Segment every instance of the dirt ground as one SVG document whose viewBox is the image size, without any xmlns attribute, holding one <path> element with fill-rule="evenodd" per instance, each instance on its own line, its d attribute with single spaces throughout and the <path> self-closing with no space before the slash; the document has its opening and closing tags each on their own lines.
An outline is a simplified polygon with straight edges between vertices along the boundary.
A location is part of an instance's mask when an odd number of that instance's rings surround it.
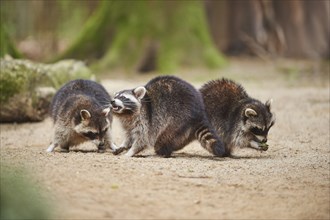
<svg viewBox="0 0 330 220">
<path fill-rule="evenodd" d="M 325 75 L 317 74 L 318 68 L 312 65 L 307 67 L 299 63 L 276 63 L 241 61 L 232 61 L 225 70 L 201 73 L 197 70 L 184 70 L 178 75 L 198 87 L 207 80 L 225 76 L 234 79 L 241 83 L 251 96 L 263 101 L 273 97 L 273 110 L 276 115 L 277 120 L 269 135 L 269 150 L 263 153 L 252 150 L 237 149 L 232 158 L 215 158 L 207 152 L 195 141 L 169 158 L 162 158 L 155 155 L 152 149 L 144 150 L 138 157 L 128 158 L 122 155 L 115 156 L 108 152 L 101 154 L 95 152 L 96 148 L 90 144 L 79 146 L 69 153 L 49 153 L 45 151 L 51 140 L 53 129 L 51 119 L 38 123 L 10 124 L 1 124 L 1 160 L 7 167 L 23 167 L 28 170 L 24 175 L 44 191 L 43 197 L 53 204 L 53 218 L 78 219 L 238 219 L 330 219 L 330 160 L 329 131 L 330 127 L 329 68 Z M 101 81 L 110 92 L 145 84 L 153 75 L 136 76 L 113 74 Z M 113 137 L 118 146 L 124 138 L 118 120 L 113 121 Z"/>
</svg>

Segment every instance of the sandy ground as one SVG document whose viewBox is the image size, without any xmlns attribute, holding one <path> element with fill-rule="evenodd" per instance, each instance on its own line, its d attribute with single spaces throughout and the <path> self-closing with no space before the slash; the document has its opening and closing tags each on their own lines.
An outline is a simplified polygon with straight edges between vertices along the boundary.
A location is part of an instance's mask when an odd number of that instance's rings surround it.
<svg viewBox="0 0 330 220">
<path fill-rule="evenodd" d="M 23 175 L 44 191 L 43 195 L 53 206 L 53 218 L 80 219 L 94 219 L 98 218 L 117 219 L 330 219 L 330 181 L 329 110 L 329 73 L 317 80 L 314 76 L 298 77 L 294 74 L 284 75 L 278 72 L 278 68 L 266 63 L 255 65 L 248 62 L 238 63 L 233 62 L 227 69 L 201 77 L 197 72 L 181 75 L 184 79 L 189 80 L 197 87 L 207 80 L 222 76 L 228 76 L 242 83 L 250 95 L 263 101 L 271 97 L 274 99 L 273 110 L 276 114 L 277 120 L 269 135 L 269 151 L 261 153 L 251 150 L 236 150 L 233 158 L 214 158 L 196 142 L 189 145 L 169 158 L 161 158 L 155 155 L 152 148 L 142 152 L 139 157 L 127 158 L 122 155 L 115 156 L 108 152 L 101 154 L 95 152 L 96 148 L 89 143 L 79 147 L 69 153 L 46 153 L 45 151 L 52 138 L 53 127 L 50 119 L 37 123 L 11 124 L 1 124 L 1 156 L 2 166 L 13 167 L 24 167 L 27 171 Z M 118 76 L 108 79 L 101 81 L 110 92 L 125 88 L 130 88 L 143 84 L 153 76 L 134 77 L 126 80 Z M 118 121 L 114 119 L 113 128 L 113 136 L 116 143 L 120 144 L 123 139 L 123 134 Z"/>
</svg>

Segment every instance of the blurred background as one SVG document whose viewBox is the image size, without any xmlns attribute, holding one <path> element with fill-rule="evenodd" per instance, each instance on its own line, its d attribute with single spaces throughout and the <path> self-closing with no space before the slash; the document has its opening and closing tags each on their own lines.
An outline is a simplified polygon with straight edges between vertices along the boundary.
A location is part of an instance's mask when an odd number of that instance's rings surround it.
<svg viewBox="0 0 330 220">
<path fill-rule="evenodd" d="M 265 100 L 279 91 L 277 109 L 281 109 L 282 124 L 290 123 L 282 131 L 278 144 L 291 132 L 298 140 L 297 147 L 310 142 L 313 127 L 309 127 L 300 135 L 293 132 L 295 128 L 306 129 L 298 116 L 313 115 L 328 115 L 329 97 L 318 97 L 321 90 L 296 90 L 297 96 L 291 89 L 281 90 L 286 86 L 325 86 L 329 91 L 330 73 L 330 0 L 145 0 L 0 0 L 0 123 L 14 122 L 12 127 L 2 127 L 2 156 L 16 158 L 6 165 L 1 158 L 1 207 L 0 219 L 44 219 L 53 217 L 50 208 L 44 207 L 49 199 L 24 169 L 12 169 L 26 159 L 34 165 L 39 164 L 30 158 L 43 158 L 39 151 L 47 141 L 50 125 L 49 121 L 43 124 L 20 126 L 22 130 L 16 131 L 16 122 L 43 121 L 48 115 L 48 106 L 56 90 L 69 80 L 77 78 L 95 79 L 95 73 L 103 80 L 102 84 L 112 91 L 142 85 L 154 75 L 163 74 L 183 75 L 198 86 L 209 80 L 224 76 L 241 82 L 253 96 Z M 63 188 L 75 189 L 74 182 L 63 182 L 62 176 L 50 178 L 49 172 L 54 166 L 44 170 L 41 166 L 30 173 L 39 175 L 40 182 L 47 182 L 51 193 L 53 181 L 57 187 L 62 181 L 63 187 L 54 192 L 66 192 Z M 305 105 L 310 110 L 293 117 L 300 120 L 293 123 L 290 117 L 297 112 L 306 110 Z M 48 167 L 48 156 L 45 160 L 36 160 Z M 32 138 L 34 150 L 27 144 Z M 40 85 L 51 88 L 41 90 Z M 48 135 L 40 135 L 39 129 Z M 24 157 L 16 157 L 21 151 Z M 86 195 L 94 198 L 95 194 L 91 193 Z M 70 58 L 78 61 L 67 62 Z M 56 165 L 63 162 L 54 160 Z M 19 144 L 16 140 L 20 140 L 25 144 Z M 78 203 L 77 213 L 81 213 Z M 79 190 L 76 199 L 81 197 Z M 313 94 L 306 98 L 307 93 Z M 315 137 L 320 138 L 319 132 Z M 291 139 L 287 145 L 293 143 Z"/>
<path fill-rule="evenodd" d="M 237 0 L 153 1 L 71 0 L 1 0 L 1 39 L 0 52 L 1 58 L 7 54 L 17 58 L 23 58 L 41 62 L 53 62 L 69 58 L 83 60 L 95 69 L 100 71 L 111 70 L 117 68 L 142 73 L 154 71 L 171 73 L 182 67 L 192 67 L 220 68 L 226 66 L 229 57 L 255 57 L 264 60 L 274 60 L 281 58 L 317 60 L 328 60 L 330 56 L 330 32 L 329 27 L 330 1 L 326 0 Z"/>
</svg>

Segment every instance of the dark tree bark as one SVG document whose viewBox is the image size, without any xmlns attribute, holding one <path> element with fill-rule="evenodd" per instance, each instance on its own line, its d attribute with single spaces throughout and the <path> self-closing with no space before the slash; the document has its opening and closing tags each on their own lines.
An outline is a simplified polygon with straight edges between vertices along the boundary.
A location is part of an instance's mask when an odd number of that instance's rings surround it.
<svg viewBox="0 0 330 220">
<path fill-rule="evenodd" d="M 281 56 L 301 58 L 328 58 L 330 53 L 330 20 L 329 16 L 330 12 L 330 1 L 324 0 L 243 0 L 233 0 L 217 1 L 207 0 L 205 3 L 207 10 L 212 35 L 218 48 L 223 49 L 226 53 L 231 55 L 248 54 L 256 55 L 266 59 Z M 226 30 L 219 26 L 227 27 Z"/>
<path fill-rule="evenodd" d="M 279 24 L 283 29 L 287 45 L 287 49 L 285 55 L 291 57 L 307 57 L 312 58 L 329 57 L 330 48 L 329 47 L 330 42 L 329 35 L 329 15 L 330 1 L 318 0 L 313 1 L 305 0 L 292 0 L 286 2 L 286 4 L 281 3 L 281 1 L 273 1 L 274 9 L 276 14 L 276 18 Z"/>
<path fill-rule="evenodd" d="M 237 1 L 230 1 L 228 5 L 231 20 L 233 23 L 229 27 L 229 35 L 230 43 L 228 44 L 227 51 L 230 54 L 250 53 L 263 57 L 267 57 L 279 55 L 282 53 L 285 44 L 281 27 L 276 22 L 273 8 L 270 1 L 256 0 L 250 0 L 248 1 L 241 0 Z"/>
<path fill-rule="evenodd" d="M 206 0 L 204 2 L 205 4 L 205 8 L 208 20 L 208 24 L 210 32 L 210 33 L 215 44 L 219 51 L 224 51 L 226 48 L 229 41 L 228 31 L 226 31 L 228 28 L 230 19 L 227 14 L 229 14 L 227 9 L 228 5 L 227 1 L 222 1 Z"/>
</svg>

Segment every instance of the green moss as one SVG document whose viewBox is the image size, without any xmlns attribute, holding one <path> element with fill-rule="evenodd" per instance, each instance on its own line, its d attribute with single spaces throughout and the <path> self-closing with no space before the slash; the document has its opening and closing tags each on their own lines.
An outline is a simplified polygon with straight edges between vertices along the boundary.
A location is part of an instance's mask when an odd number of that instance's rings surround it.
<svg viewBox="0 0 330 220">
<path fill-rule="evenodd" d="M 2 103 L 6 102 L 9 98 L 10 97 L 19 92 L 22 90 L 22 84 L 24 84 L 26 77 L 25 79 L 24 74 L 19 74 L 11 75 L 11 72 L 7 70 L 1 70 L 0 90 L 0 103 Z"/>
<path fill-rule="evenodd" d="M 35 84 L 39 83 L 40 79 L 42 76 L 37 73 L 37 68 L 33 69 L 28 66 L 28 64 L 21 62 L 12 63 L 2 59 L 0 61 L 1 69 L 0 92 L 0 102 L 5 103 L 9 98 L 15 94 L 25 91 L 27 91 L 31 88 L 35 86 Z"/>
<path fill-rule="evenodd" d="M 44 69 L 46 76 L 47 74 L 47 79 L 45 83 L 55 88 L 56 89 L 58 89 L 67 82 L 74 79 L 95 79 L 95 76 L 92 74 L 90 70 L 83 62 L 75 60 L 63 60 L 54 64 L 50 64 L 44 65 Z"/>
<path fill-rule="evenodd" d="M 0 59 L 1 70 L 0 91 L 0 101 L 2 104 L 7 102 L 9 98 L 16 94 L 21 93 L 28 93 L 33 99 L 35 96 L 35 88 L 42 86 L 48 86 L 53 87 L 57 89 L 67 82 L 74 79 L 93 79 L 94 77 L 90 70 L 86 67 L 84 63 L 80 61 L 70 60 L 65 60 L 58 62 L 54 64 L 45 64 L 35 63 L 27 60 L 11 59 Z"/>
</svg>

